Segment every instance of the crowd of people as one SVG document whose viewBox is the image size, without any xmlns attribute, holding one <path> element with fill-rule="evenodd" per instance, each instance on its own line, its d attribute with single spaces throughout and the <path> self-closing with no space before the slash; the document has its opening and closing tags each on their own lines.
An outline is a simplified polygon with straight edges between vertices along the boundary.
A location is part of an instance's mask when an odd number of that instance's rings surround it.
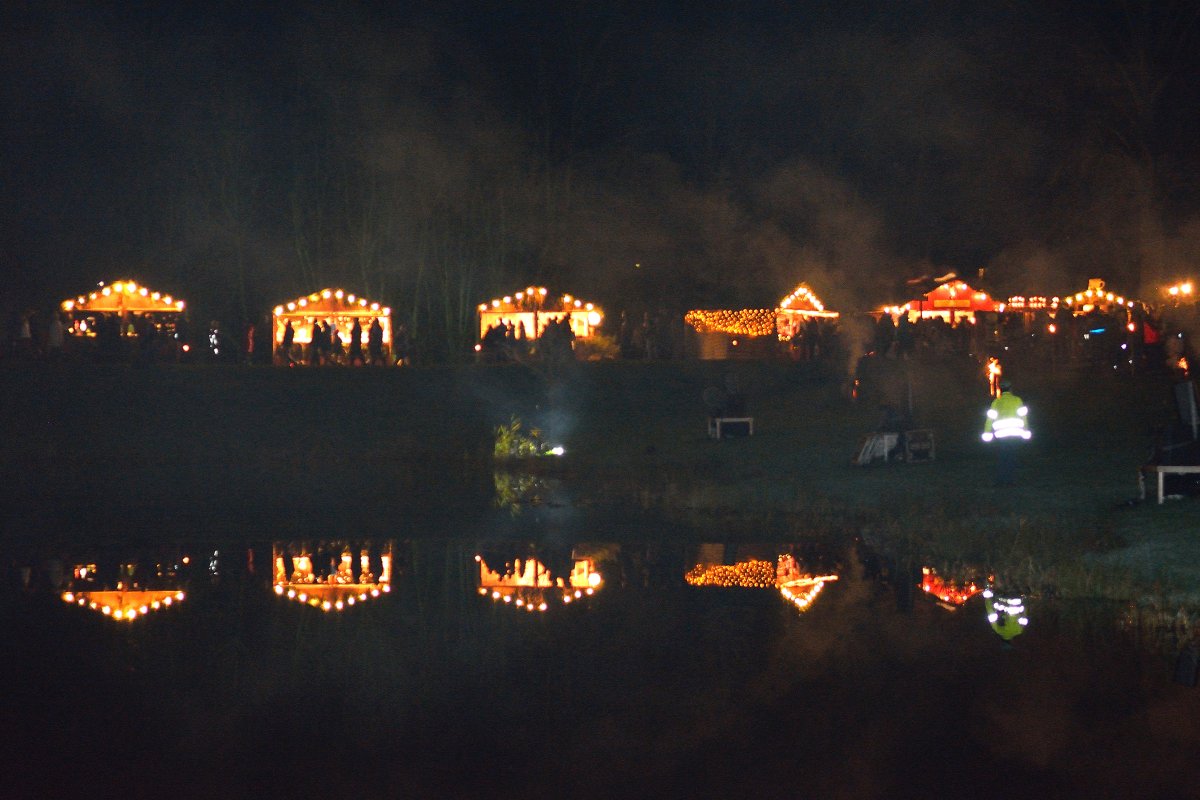
<svg viewBox="0 0 1200 800">
<path fill-rule="evenodd" d="M 535 339 L 523 321 L 500 320 L 486 330 L 480 340 L 477 350 L 481 361 L 485 363 L 498 363 L 510 361 L 524 361 L 534 356 L 548 363 L 560 363 L 573 358 L 576 334 L 572 326 L 572 318 L 569 313 L 561 317 L 550 318 Z"/>
</svg>

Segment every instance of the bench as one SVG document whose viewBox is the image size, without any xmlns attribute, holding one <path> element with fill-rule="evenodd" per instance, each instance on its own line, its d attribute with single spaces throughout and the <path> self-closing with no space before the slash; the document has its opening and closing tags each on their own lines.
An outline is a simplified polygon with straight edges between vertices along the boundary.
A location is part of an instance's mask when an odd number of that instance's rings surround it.
<svg viewBox="0 0 1200 800">
<path fill-rule="evenodd" d="M 1169 474 L 1200 474 L 1200 465 L 1147 465 L 1140 468 L 1138 476 L 1139 492 L 1139 497 L 1144 500 L 1146 496 L 1145 476 L 1150 473 L 1156 473 L 1157 479 L 1157 504 L 1162 505 L 1164 501 L 1164 475 Z"/>
<path fill-rule="evenodd" d="M 708 423 L 708 433 L 710 437 L 718 440 L 730 436 L 753 436 L 753 417 L 710 417 Z"/>
</svg>

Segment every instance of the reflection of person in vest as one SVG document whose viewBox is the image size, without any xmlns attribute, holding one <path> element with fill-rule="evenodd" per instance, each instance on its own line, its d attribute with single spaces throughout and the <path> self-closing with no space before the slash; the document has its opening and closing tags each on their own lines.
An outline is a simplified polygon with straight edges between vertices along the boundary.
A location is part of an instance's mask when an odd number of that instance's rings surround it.
<svg viewBox="0 0 1200 800">
<path fill-rule="evenodd" d="M 995 483 L 1000 486 L 1011 486 L 1015 481 L 1017 449 L 1020 443 L 1030 439 L 1032 435 L 1027 423 L 1028 410 L 1021 398 L 1011 392 L 1011 383 L 1007 381 L 1000 381 L 1000 393 L 992 402 L 987 412 L 982 438 L 985 443 L 990 443 L 997 452 Z"/>
</svg>

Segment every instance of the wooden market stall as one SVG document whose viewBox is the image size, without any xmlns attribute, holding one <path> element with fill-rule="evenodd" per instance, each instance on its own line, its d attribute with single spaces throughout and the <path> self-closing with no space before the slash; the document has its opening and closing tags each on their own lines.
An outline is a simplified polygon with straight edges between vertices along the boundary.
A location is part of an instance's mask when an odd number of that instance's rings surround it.
<svg viewBox="0 0 1200 800">
<path fill-rule="evenodd" d="M 492 543 L 475 557 L 478 567 L 477 591 L 480 596 L 490 597 L 493 602 L 529 611 L 546 611 L 553 605 L 565 605 L 593 596 L 603 585 L 603 577 L 597 570 L 596 559 L 584 549 L 576 549 L 555 559 L 537 552 L 535 547 L 525 545 L 505 547 L 498 543 Z"/>
<path fill-rule="evenodd" d="M 67 334 L 81 337 L 95 337 L 102 334 L 104 322 L 117 322 L 120 336 L 138 335 L 138 320 L 151 320 L 159 333 L 173 333 L 185 309 L 184 301 L 151 289 L 132 280 L 122 280 L 107 284 L 101 282 L 96 289 L 72 299 L 64 300 L 61 304 L 62 311 L 69 317 Z"/>
<path fill-rule="evenodd" d="M 393 346 L 393 331 L 390 308 L 340 289 L 326 288 L 275 307 L 273 313 L 273 340 L 277 349 L 283 344 L 289 322 L 292 327 L 292 346 L 305 351 L 312 342 L 313 325 L 317 323 L 327 324 L 333 328 L 344 347 L 349 348 L 355 321 L 359 323 L 361 330 L 360 342 L 363 352 L 367 353 L 370 327 L 377 321 L 382 329 L 382 341 L 385 363 L 390 363 Z"/>
<path fill-rule="evenodd" d="M 828 310 L 806 283 L 800 283 L 790 294 L 782 298 L 775 309 L 697 309 L 688 311 L 683 319 L 697 337 L 699 357 L 703 359 L 720 359 L 764 356 L 773 353 L 780 341 L 792 341 L 810 321 L 838 319 L 839 312 Z"/>
<path fill-rule="evenodd" d="M 519 339 L 538 339 L 551 323 L 566 320 L 577 339 L 585 339 L 592 336 L 603 320 L 603 311 L 593 303 L 583 301 L 568 294 L 551 296 L 546 288 L 529 286 L 524 290 L 478 305 L 479 329 L 479 340 L 483 340 L 490 329 L 498 325 L 506 327 L 510 324 L 520 331 Z"/>
<path fill-rule="evenodd" d="M 1104 314 L 1126 312 L 1134 306 L 1136 301 L 1129 299 L 1124 296 L 1107 290 L 1105 282 L 1102 278 L 1093 278 L 1088 280 L 1088 286 L 1085 290 L 1064 297 L 1063 302 L 1076 316 L 1097 312 Z"/>
<path fill-rule="evenodd" d="M 885 307 L 880 311 L 897 316 L 903 314 L 908 316 L 910 320 L 940 318 L 953 327 L 961 322 L 975 323 L 980 313 L 995 313 L 1001 310 L 1002 304 L 994 300 L 986 292 L 975 290 L 962 280 L 951 280 L 937 286 L 917 299 L 911 300 L 902 305 Z"/>
</svg>

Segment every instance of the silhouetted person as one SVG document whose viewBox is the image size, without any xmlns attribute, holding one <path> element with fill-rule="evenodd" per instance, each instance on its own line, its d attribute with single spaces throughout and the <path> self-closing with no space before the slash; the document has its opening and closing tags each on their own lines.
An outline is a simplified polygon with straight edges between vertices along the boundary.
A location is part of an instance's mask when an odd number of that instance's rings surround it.
<svg viewBox="0 0 1200 800">
<path fill-rule="evenodd" d="M 369 363 L 372 365 L 384 366 L 383 345 L 383 328 L 377 316 L 372 321 L 368 334 L 368 349 Z"/>
<path fill-rule="evenodd" d="M 294 342 L 295 331 L 291 320 L 288 320 L 285 325 L 280 349 L 282 362 L 290 366 L 294 363 L 292 355 L 292 350 Z"/>
<path fill-rule="evenodd" d="M 362 346 L 362 331 L 361 321 L 356 317 L 353 322 L 351 330 L 348 355 L 350 364 L 354 366 L 361 365 L 364 361 Z"/>
</svg>

